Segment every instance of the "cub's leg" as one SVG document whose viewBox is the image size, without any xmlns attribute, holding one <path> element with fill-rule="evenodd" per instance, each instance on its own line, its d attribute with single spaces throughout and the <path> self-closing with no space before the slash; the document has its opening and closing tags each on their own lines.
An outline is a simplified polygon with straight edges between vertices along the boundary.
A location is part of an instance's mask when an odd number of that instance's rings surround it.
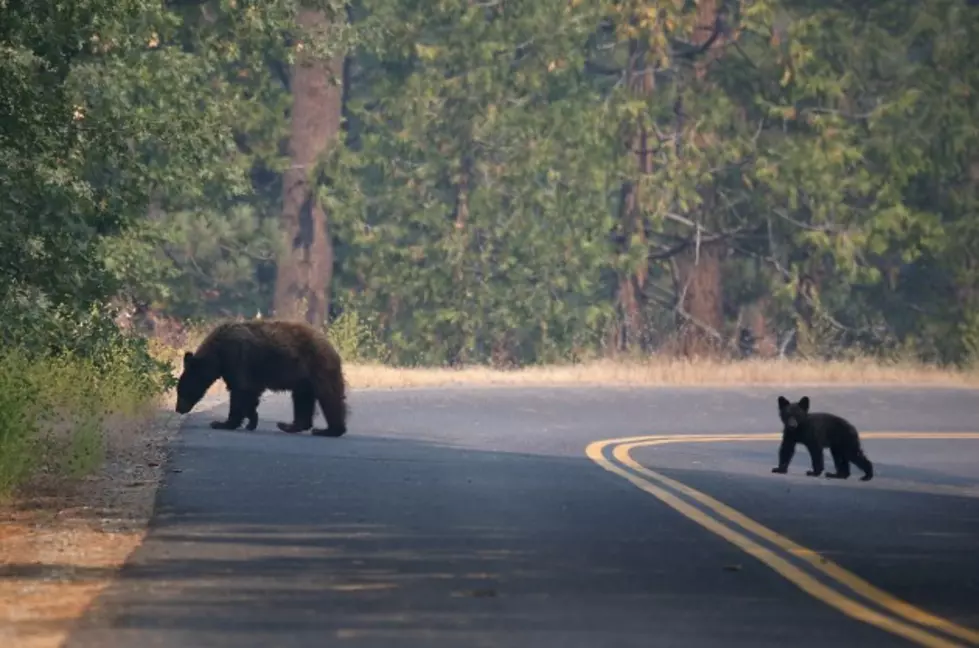
<svg viewBox="0 0 979 648">
<path fill-rule="evenodd" d="M 795 441 L 784 437 L 780 445 L 778 455 L 778 466 L 772 469 L 772 472 L 782 474 L 786 473 L 795 452 Z"/>
<path fill-rule="evenodd" d="M 850 474 L 849 463 L 845 449 L 842 445 L 832 445 L 830 449 L 836 472 L 826 474 L 826 478 L 843 479 L 847 479 Z"/>
<path fill-rule="evenodd" d="M 315 409 L 315 394 L 310 384 L 305 383 L 292 390 L 293 412 L 294 410 L 293 422 L 289 423 L 280 422 L 277 424 L 278 428 L 284 432 L 291 433 L 298 433 L 312 428 Z"/>
<path fill-rule="evenodd" d="M 861 448 L 858 448 L 850 454 L 850 461 L 865 473 L 863 477 L 860 478 L 861 481 L 868 481 L 872 479 L 874 475 L 873 463 L 866 457 Z"/>
<path fill-rule="evenodd" d="M 824 471 L 824 459 L 822 449 L 818 443 L 812 442 L 808 442 L 806 446 L 811 458 L 812 465 L 812 469 L 806 472 L 807 476 L 819 476 Z"/>
</svg>

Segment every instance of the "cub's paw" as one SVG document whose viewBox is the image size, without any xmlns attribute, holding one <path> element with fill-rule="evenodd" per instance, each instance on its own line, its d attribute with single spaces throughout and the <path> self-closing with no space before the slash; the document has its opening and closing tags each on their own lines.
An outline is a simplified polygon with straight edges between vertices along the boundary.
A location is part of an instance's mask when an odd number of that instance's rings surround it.
<svg viewBox="0 0 979 648">
<path fill-rule="evenodd" d="M 847 479 L 850 475 L 847 473 L 826 473 L 826 478 L 831 479 Z"/>
<path fill-rule="evenodd" d="M 806 472 L 806 475 L 812 477 L 817 477 L 821 475 L 823 471 L 816 471 L 810 470 Z"/>
<path fill-rule="evenodd" d="M 873 478 L 873 474 L 869 474 L 862 476 L 859 481 L 869 481 Z"/>
<path fill-rule="evenodd" d="M 238 425 L 234 425 L 226 421 L 213 421 L 209 424 L 212 429 L 227 430 L 233 430 L 238 428 Z"/>
<path fill-rule="evenodd" d="M 257 427 L 258 423 L 258 419 L 254 419 L 252 420 L 251 420 L 246 424 L 245 429 L 249 431 L 254 431 Z"/>
<path fill-rule="evenodd" d="M 771 470 L 772 473 L 783 474 L 787 473 L 787 468 L 781 467 L 776 467 Z"/>
<path fill-rule="evenodd" d="M 284 432 L 292 434 L 299 433 L 304 431 L 309 428 L 307 427 L 293 423 L 278 422 L 277 425 L 278 429 Z"/>
</svg>

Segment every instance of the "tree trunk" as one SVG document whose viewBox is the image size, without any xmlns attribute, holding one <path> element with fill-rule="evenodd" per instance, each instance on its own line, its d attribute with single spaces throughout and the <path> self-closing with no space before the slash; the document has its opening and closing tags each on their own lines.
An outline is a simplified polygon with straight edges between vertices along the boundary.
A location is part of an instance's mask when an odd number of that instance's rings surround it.
<svg viewBox="0 0 979 648">
<path fill-rule="evenodd" d="M 678 255 L 675 261 L 675 282 L 679 297 L 680 352 L 687 357 L 703 357 L 715 354 L 723 343 L 721 330 L 723 326 L 722 291 L 722 262 L 726 249 L 722 242 L 712 242 L 707 244 L 693 246 Z"/>
<path fill-rule="evenodd" d="M 278 263 L 274 301 L 275 314 L 277 318 L 305 321 L 315 326 L 323 326 L 328 308 L 333 267 L 333 247 L 330 239 L 327 216 L 316 195 L 316 187 L 310 175 L 319 157 L 337 137 L 341 125 L 343 56 L 327 62 L 308 56 L 309 47 L 299 52 L 290 83 L 293 97 L 289 145 L 290 167 L 283 175 L 282 224 L 284 249 Z M 328 25 L 327 19 L 321 11 L 302 8 L 298 17 L 299 26 L 318 37 L 324 37 Z"/>
<path fill-rule="evenodd" d="M 679 350 L 686 356 L 704 356 L 716 354 L 723 345 L 723 296 L 722 267 L 727 248 L 723 240 L 700 245 L 698 233 L 694 233 L 694 243 L 678 256 L 674 267 L 679 309 Z M 693 45 L 702 46 L 713 36 L 716 24 L 717 9 L 715 0 L 702 0 L 698 4 L 698 15 L 696 28 L 692 38 Z M 709 63 L 715 57 L 722 38 L 716 37 L 709 48 L 701 54 L 695 64 L 695 83 L 702 83 Z M 715 207 L 713 185 L 700 188 L 703 201 L 699 216 L 693 220 L 699 224 L 710 216 Z M 696 133 L 695 144 L 702 147 L 710 144 L 711 134 Z M 678 128 L 683 128 L 683 104 L 678 104 Z"/>
<path fill-rule="evenodd" d="M 646 278 L 645 263 L 637 272 L 624 271 L 620 272 L 617 299 L 617 308 L 619 315 L 619 330 L 616 343 L 617 350 L 627 350 L 635 347 L 642 339 L 642 292 Z M 622 236 L 619 250 L 623 253 L 627 252 L 633 234 L 644 239 L 645 235 L 638 204 L 638 189 L 635 182 L 624 182 L 621 189 L 620 224 Z"/>
<path fill-rule="evenodd" d="M 635 124 L 629 123 L 625 125 L 626 132 L 625 136 L 628 150 L 636 156 L 637 180 L 623 182 L 620 191 L 619 222 L 619 251 L 624 254 L 629 250 L 633 237 L 637 237 L 645 244 L 645 221 L 642 213 L 639 177 L 652 172 L 652 154 L 648 130 L 642 122 Z M 643 262 L 636 271 L 624 271 L 620 273 L 616 304 L 619 320 L 615 343 L 617 351 L 634 348 L 643 342 L 643 291 L 648 272 L 647 263 Z M 644 65 L 639 44 L 632 41 L 627 71 L 627 84 L 634 94 L 643 97 L 651 95 L 654 89 L 654 79 L 652 69 Z"/>
<path fill-rule="evenodd" d="M 778 355 L 778 340 L 770 328 L 766 313 L 770 307 L 771 297 L 764 296 L 750 303 L 743 309 L 744 319 L 744 327 L 751 332 L 754 342 L 753 354 L 765 358 L 771 358 Z"/>
</svg>

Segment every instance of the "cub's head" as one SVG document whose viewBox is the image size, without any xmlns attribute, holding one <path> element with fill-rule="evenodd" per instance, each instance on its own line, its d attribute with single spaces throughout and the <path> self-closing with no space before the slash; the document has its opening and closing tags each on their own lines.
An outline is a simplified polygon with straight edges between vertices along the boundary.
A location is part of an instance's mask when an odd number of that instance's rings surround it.
<svg viewBox="0 0 979 648">
<path fill-rule="evenodd" d="M 805 425 L 808 419 L 810 404 L 809 396 L 804 396 L 797 403 L 792 403 L 783 396 L 778 396 L 779 415 L 782 422 L 786 429 L 791 430 L 797 429 Z"/>
<path fill-rule="evenodd" d="M 177 387 L 177 399 L 175 411 L 180 414 L 188 414 L 193 408 L 204 396 L 209 388 L 217 379 L 217 372 L 207 358 L 198 357 L 189 351 L 184 354 L 183 363 L 183 370 L 178 380 Z"/>
</svg>

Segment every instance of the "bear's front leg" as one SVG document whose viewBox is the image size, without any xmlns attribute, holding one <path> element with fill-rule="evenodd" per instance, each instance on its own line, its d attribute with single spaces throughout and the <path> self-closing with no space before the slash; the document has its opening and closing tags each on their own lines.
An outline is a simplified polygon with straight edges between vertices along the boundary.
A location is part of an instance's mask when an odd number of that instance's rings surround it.
<svg viewBox="0 0 979 648">
<path fill-rule="evenodd" d="M 246 430 L 250 431 L 254 431 L 257 427 L 259 419 L 257 410 L 260 400 L 260 394 L 254 394 L 250 408 L 245 418 L 247 419 Z"/>
<path fill-rule="evenodd" d="M 782 474 L 786 473 L 795 452 L 795 441 L 783 435 L 783 439 L 780 445 L 778 455 L 778 466 L 772 469 L 772 473 Z"/>
<path fill-rule="evenodd" d="M 253 393 L 244 390 L 236 389 L 230 389 L 229 415 L 225 421 L 212 421 L 210 425 L 211 429 L 234 430 L 239 428 L 247 415 L 250 419 L 252 412 L 254 412 L 257 399 Z M 257 412 L 254 418 L 257 426 Z"/>
</svg>

